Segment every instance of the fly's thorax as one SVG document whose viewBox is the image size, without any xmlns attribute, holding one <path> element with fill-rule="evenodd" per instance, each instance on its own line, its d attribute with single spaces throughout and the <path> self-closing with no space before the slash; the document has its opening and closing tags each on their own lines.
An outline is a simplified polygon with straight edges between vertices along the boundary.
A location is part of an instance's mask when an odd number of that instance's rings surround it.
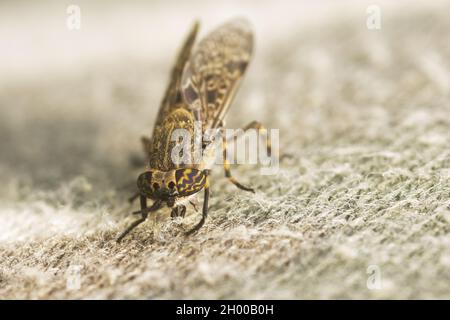
<svg viewBox="0 0 450 320">
<path fill-rule="evenodd" d="M 172 149 L 176 146 L 176 141 L 173 140 L 175 130 L 182 130 L 190 140 L 182 142 L 187 144 L 185 150 L 193 150 L 194 144 L 194 140 L 195 122 L 192 113 L 185 109 L 185 108 L 181 106 L 173 110 L 160 124 L 156 125 L 153 134 L 151 147 L 150 145 L 149 167 L 162 171 L 169 171 L 175 169 L 181 165 L 173 162 L 172 155 Z"/>
</svg>

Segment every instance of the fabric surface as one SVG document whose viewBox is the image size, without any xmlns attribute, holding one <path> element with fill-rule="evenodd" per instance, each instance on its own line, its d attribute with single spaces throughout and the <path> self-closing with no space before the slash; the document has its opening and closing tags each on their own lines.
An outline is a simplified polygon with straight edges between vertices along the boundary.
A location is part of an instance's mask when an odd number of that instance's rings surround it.
<svg viewBox="0 0 450 320">
<path fill-rule="evenodd" d="M 127 52 L 127 37 L 122 37 L 105 23 L 121 12 L 110 9 L 111 15 L 93 25 L 86 16 L 81 34 L 70 34 L 71 40 L 95 47 L 95 29 L 109 35 L 111 44 L 90 61 L 63 59 L 75 49 L 67 43 L 33 51 L 21 50 L 19 36 L 40 21 L 28 17 L 15 36 L 10 27 L 10 39 L 19 39 L 4 51 L 5 58 L 18 64 L 2 62 L 3 71 L 11 70 L 11 78 L 2 76 L 0 90 L 0 220 L 0 298 L 60 299 L 71 298 L 187 298 L 286 299 L 319 298 L 450 298 L 450 119 L 449 115 L 450 61 L 448 5 L 382 10 L 382 29 L 367 30 L 365 4 L 307 23 L 290 12 L 288 29 L 277 17 L 266 20 L 282 31 L 270 35 L 264 32 L 271 27 L 249 13 L 254 3 L 246 3 L 240 11 L 255 25 L 256 53 L 227 119 L 228 128 L 239 128 L 257 119 L 268 127 L 280 129 L 280 152 L 292 155 L 281 160 L 278 175 L 261 176 L 257 165 L 232 166 L 232 172 L 239 181 L 256 189 L 256 195 L 239 190 L 223 177 L 223 169 L 217 165 L 211 176 L 210 214 L 204 227 L 195 236 L 185 237 L 182 232 L 201 218 L 191 207 L 186 218 L 171 220 L 167 211 L 161 211 L 131 233 L 120 245 L 113 240 L 135 218 L 129 214 L 138 208 L 138 203 L 128 206 L 127 199 L 135 190 L 135 180 L 143 168 L 139 136 L 150 133 L 173 59 L 198 10 L 186 10 L 174 29 L 170 29 L 170 11 L 160 2 L 154 12 L 148 9 L 148 16 L 169 19 L 159 30 L 169 29 L 156 37 L 138 27 L 146 12 L 134 19 L 116 20 L 120 27 L 139 28 L 139 37 L 149 37 L 148 51 L 137 55 L 138 44 Z M 36 48 L 45 47 L 45 38 L 53 29 L 40 28 L 33 37 Z M 226 18 L 217 13 L 202 26 L 201 36 Z M 31 75 L 18 75 L 20 64 L 36 67 Z M 263 3 L 258 10 L 270 10 L 274 4 Z M 235 14 L 232 7 L 224 6 L 229 17 Z M 49 17 L 56 21 L 55 10 L 48 10 Z M 1 23 L 12 24 L 10 15 Z M 119 51 L 109 52 L 116 42 Z M 193 2 L 199 11 L 202 2 Z M 304 7 L 297 3 L 297 13 Z"/>
</svg>

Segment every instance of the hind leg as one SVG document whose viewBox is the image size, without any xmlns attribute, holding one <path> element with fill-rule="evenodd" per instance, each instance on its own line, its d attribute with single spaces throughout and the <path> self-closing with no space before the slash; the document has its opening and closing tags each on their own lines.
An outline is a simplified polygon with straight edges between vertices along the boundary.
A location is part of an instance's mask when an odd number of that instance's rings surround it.
<svg viewBox="0 0 450 320">
<path fill-rule="evenodd" d="M 266 145 L 267 153 L 270 157 L 271 153 L 271 146 L 272 148 L 270 137 L 267 132 L 267 130 L 260 122 L 256 121 L 253 121 L 236 134 L 232 136 L 227 138 L 227 142 L 233 140 L 234 143 L 236 143 L 236 140 L 243 136 L 248 130 L 252 129 L 256 129 L 261 134 L 266 136 L 266 142 L 265 140 Z"/>
<path fill-rule="evenodd" d="M 253 192 L 254 194 L 254 189 L 243 185 L 240 183 L 232 176 L 229 162 L 227 156 L 227 142 L 232 141 L 235 143 L 241 137 L 245 134 L 245 132 L 251 129 L 255 129 L 262 133 L 266 135 L 266 144 L 267 152 L 270 157 L 271 153 L 271 142 L 266 130 L 264 126 L 259 122 L 253 121 L 246 126 L 240 131 L 236 134 L 232 136 L 227 138 L 223 136 L 223 146 L 222 144 L 223 151 L 223 155 L 225 175 L 229 180 L 231 182 L 239 188 L 246 191 Z"/>
<path fill-rule="evenodd" d="M 222 148 L 223 154 L 223 164 L 226 178 L 237 187 L 240 189 L 254 193 L 254 189 L 243 185 L 236 180 L 237 179 L 233 177 L 231 173 L 230 164 L 227 157 L 227 140 L 225 136 L 223 138 Z"/>
</svg>

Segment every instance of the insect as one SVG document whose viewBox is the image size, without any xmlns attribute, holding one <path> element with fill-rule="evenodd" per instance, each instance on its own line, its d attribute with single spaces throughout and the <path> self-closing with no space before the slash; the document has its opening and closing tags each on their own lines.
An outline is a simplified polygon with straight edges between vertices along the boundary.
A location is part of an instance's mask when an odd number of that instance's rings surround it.
<svg viewBox="0 0 450 320">
<path fill-rule="evenodd" d="M 186 235 L 194 233 L 202 227 L 208 215 L 208 203 L 210 192 L 209 177 L 210 167 L 204 159 L 198 164 L 175 164 L 170 155 L 175 143 L 171 138 L 175 129 L 184 129 L 193 134 L 195 122 L 200 122 L 202 132 L 212 129 L 223 129 L 225 116 L 235 95 L 237 89 L 251 59 L 253 46 L 253 35 L 247 21 L 242 19 L 234 19 L 217 28 L 208 35 L 193 48 L 199 27 L 198 21 L 194 24 L 185 41 L 173 67 L 170 80 L 158 113 L 152 136 L 143 140 L 148 159 L 147 169 L 137 179 L 138 192 L 133 198 L 139 198 L 141 209 L 133 213 L 140 214 L 141 218 L 132 223 L 117 239 L 119 243 L 129 232 L 147 219 L 148 214 L 159 209 L 165 204 L 172 209 L 171 217 L 184 216 L 186 211 L 185 204 L 190 201 L 191 197 L 203 190 L 204 196 L 201 220 Z M 239 137 L 226 137 L 222 135 L 223 161 L 226 178 L 239 188 L 254 193 L 254 190 L 241 184 L 232 176 L 226 150 L 228 141 Z M 248 129 L 266 130 L 259 122 L 253 121 L 244 128 L 243 132 Z M 270 141 L 267 139 L 267 148 L 270 155 Z M 148 199 L 153 200 L 153 205 L 147 206 Z M 207 147 L 207 143 L 202 143 L 203 152 Z"/>
</svg>

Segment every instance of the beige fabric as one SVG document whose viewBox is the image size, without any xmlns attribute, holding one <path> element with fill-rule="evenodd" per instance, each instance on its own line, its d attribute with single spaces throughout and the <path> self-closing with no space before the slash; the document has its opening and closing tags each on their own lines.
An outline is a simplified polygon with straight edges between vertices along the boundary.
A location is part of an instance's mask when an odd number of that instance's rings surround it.
<svg viewBox="0 0 450 320">
<path fill-rule="evenodd" d="M 65 9 L 49 3 L 45 22 L 19 5 L 3 10 L 2 37 L 11 40 L 31 32 L 34 45 L 18 41 L 2 49 L 0 100 L 0 298 L 289 298 L 450 298 L 450 120 L 449 91 L 450 87 L 449 6 L 420 7 L 408 4 L 403 8 L 382 7 L 382 30 L 372 32 L 366 28 L 366 5 L 353 4 L 350 10 L 325 16 L 326 7 L 314 7 L 318 19 L 305 20 L 312 8 L 305 4 L 284 8 L 285 15 L 270 16 L 275 4 L 218 5 L 225 14 L 220 15 L 214 7 L 197 2 L 188 10 L 173 11 L 175 5 L 134 3 L 130 12 L 118 9 L 117 3 L 107 10 L 95 5 L 90 14 L 99 19 L 89 21 L 88 3 L 82 2 L 83 24 L 79 34 L 64 31 Z M 113 239 L 134 219 L 128 213 L 138 208 L 126 204 L 140 169 L 134 169 L 129 160 L 141 156 L 140 135 L 150 133 L 175 53 L 193 18 L 206 16 L 201 34 L 239 12 L 255 24 L 256 54 L 226 123 L 231 128 L 243 127 L 252 120 L 260 120 L 270 128 L 279 128 L 282 151 L 294 156 L 281 162 L 279 175 L 260 176 L 258 167 L 244 166 L 232 169 L 238 181 L 256 188 L 256 195 L 241 192 L 227 182 L 220 167 L 215 168 L 211 180 L 210 216 L 198 235 L 186 239 L 181 231 L 199 220 L 199 214 L 171 222 L 164 215 L 139 227 L 119 246 Z M 23 23 L 11 17 L 15 9 L 24 13 Z M 80 43 L 80 60 L 71 43 Z M 140 23 L 154 23 L 145 30 L 136 26 Z M 49 40 L 56 31 L 55 42 Z"/>
</svg>

